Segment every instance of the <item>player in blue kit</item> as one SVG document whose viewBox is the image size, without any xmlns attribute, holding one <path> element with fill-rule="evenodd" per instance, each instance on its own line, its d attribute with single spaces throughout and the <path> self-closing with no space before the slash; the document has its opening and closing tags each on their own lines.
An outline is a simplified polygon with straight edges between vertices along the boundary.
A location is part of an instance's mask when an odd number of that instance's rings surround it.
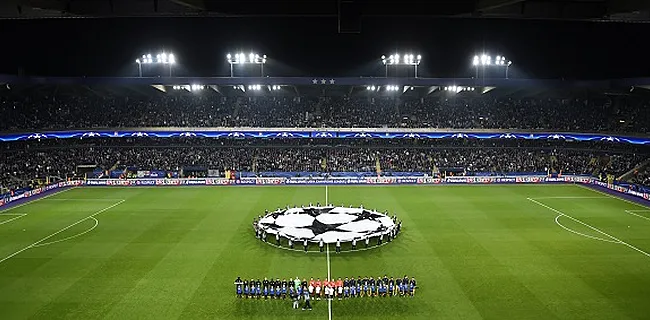
<svg viewBox="0 0 650 320">
<path fill-rule="evenodd" d="M 250 288 L 249 286 L 245 286 L 244 285 L 243 290 L 244 297 L 249 298 L 250 298 Z"/>
<path fill-rule="evenodd" d="M 343 289 L 343 295 L 345 299 L 346 297 L 346 299 L 350 297 L 350 288 L 349 286 L 345 286 Z"/>
<path fill-rule="evenodd" d="M 243 286 L 242 284 L 238 284 L 236 287 L 236 293 L 238 298 L 242 298 L 243 290 Z"/>
<path fill-rule="evenodd" d="M 411 296 L 414 296 L 415 294 L 415 290 L 417 287 L 417 283 L 414 277 L 412 277 L 410 283 L 410 292 Z"/>
<path fill-rule="evenodd" d="M 368 280 L 368 296 L 376 296 L 376 283 L 372 276 Z"/>
<path fill-rule="evenodd" d="M 358 297 L 360 296 L 364 296 L 361 294 L 363 293 L 362 286 L 363 286 L 362 277 L 361 279 L 360 275 L 356 281 L 356 292 Z"/>
<path fill-rule="evenodd" d="M 382 297 L 385 296 L 385 291 L 386 293 L 385 286 L 382 281 L 379 281 L 379 283 L 377 287 L 378 295 Z"/>
<path fill-rule="evenodd" d="M 268 286 L 264 286 L 263 289 L 263 293 L 264 299 L 268 299 L 269 295 L 269 288 Z"/>
<path fill-rule="evenodd" d="M 280 299 L 281 297 L 281 289 L 279 285 L 280 284 L 276 285 L 275 292 L 275 297 L 276 299 Z"/>
<path fill-rule="evenodd" d="M 395 281 L 392 276 L 388 281 L 388 294 L 392 296 L 394 295 L 395 287 Z"/>
<path fill-rule="evenodd" d="M 282 298 L 282 299 L 286 299 L 287 295 L 287 284 L 285 280 L 282 284 L 281 292 Z"/>
<path fill-rule="evenodd" d="M 260 285 L 258 284 L 256 284 L 255 289 L 255 294 L 258 300 L 259 299 L 262 297 L 262 289 Z"/>
<path fill-rule="evenodd" d="M 356 297 L 357 293 L 357 288 L 356 286 L 352 286 L 351 285 L 350 290 L 351 297 Z"/>
</svg>

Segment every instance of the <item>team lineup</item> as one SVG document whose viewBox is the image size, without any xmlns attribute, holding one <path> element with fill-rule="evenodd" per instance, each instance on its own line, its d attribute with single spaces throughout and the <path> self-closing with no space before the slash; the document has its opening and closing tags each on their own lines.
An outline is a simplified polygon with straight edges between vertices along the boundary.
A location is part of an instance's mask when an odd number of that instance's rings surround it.
<svg viewBox="0 0 650 320">
<path fill-rule="evenodd" d="M 341 278 L 329 281 L 312 278 L 308 281 L 297 277 L 293 279 L 267 279 L 261 280 L 257 279 L 243 280 L 239 277 L 234 281 L 237 298 L 260 299 L 282 299 L 291 298 L 294 302 L 294 308 L 297 308 L 297 302 L 300 298 L 304 298 L 306 308 L 312 308 L 308 301 L 312 298 L 319 300 L 324 299 L 342 299 L 358 297 L 365 297 L 414 296 L 417 286 L 416 278 L 406 276 L 396 278 L 387 276 L 374 278 L 373 277 Z"/>
</svg>

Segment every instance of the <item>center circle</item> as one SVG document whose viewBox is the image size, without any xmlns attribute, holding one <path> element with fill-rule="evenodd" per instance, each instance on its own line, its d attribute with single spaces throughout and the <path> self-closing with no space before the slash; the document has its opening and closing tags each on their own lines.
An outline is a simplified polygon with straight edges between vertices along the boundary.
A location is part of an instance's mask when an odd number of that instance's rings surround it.
<svg viewBox="0 0 650 320">
<path fill-rule="evenodd" d="M 265 242 L 274 243 L 280 246 L 284 243 L 293 248 L 293 244 L 299 245 L 305 243 L 334 244 L 363 242 L 367 243 L 374 239 L 373 244 L 380 244 L 385 240 L 391 241 L 400 230 L 401 225 L 396 216 L 391 217 L 387 214 L 361 207 L 325 206 L 308 206 L 280 209 L 267 213 L 255 220 L 253 224 L 257 237 Z"/>
</svg>

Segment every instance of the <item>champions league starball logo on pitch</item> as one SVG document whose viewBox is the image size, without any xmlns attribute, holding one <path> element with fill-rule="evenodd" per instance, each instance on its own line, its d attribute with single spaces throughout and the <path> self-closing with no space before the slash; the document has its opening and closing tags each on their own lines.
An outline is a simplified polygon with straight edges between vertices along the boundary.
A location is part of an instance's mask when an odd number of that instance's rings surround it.
<svg viewBox="0 0 650 320">
<path fill-rule="evenodd" d="M 338 241 L 343 242 L 363 241 L 372 238 L 394 237 L 398 231 L 399 227 L 395 218 L 376 211 L 362 208 L 328 206 L 324 207 L 316 206 L 281 209 L 266 214 L 254 223 L 256 232 L 271 236 L 277 239 L 278 237 L 295 242 L 303 242 L 332 244 Z"/>
</svg>

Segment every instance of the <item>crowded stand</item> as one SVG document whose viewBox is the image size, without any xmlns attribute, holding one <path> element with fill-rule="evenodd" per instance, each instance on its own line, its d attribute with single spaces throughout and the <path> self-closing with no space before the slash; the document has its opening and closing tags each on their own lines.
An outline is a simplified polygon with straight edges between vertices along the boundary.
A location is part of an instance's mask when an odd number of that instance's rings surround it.
<svg viewBox="0 0 650 320">
<path fill-rule="evenodd" d="M 6 90 L 0 94 L 0 131 L 45 130 L 84 128 L 154 127 L 318 127 L 341 128 L 383 127 L 481 129 L 510 129 L 588 132 L 650 133 L 650 113 L 644 111 L 650 106 L 649 100 L 639 97 L 632 97 L 624 99 L 601 96 L 586 98 L 514 98 L 495 94 L 415 97 L 405 96 L 400 98 L 359 96 L 353 97 L 245 96 L 221 96 L 213 92 L 164 94 L 160 92 L 137 95 L 119 94 L 64 94 L 53 91 L 15 94 Z"/>
<path fill-rule="evenodd" d="M 601 177 L 612 175 L 616 177 L 626 173 L 650 158 L 647 148 L 621 143 L 518 140 L 426 139 L 221 139 L 198 138 L 94 138 L 90 139 L 53 139 L 11 142 L 3 143 L 0 153 L 0 184 L 5 191 L 68 178 L 132 178 L 140 171 L 163 171 L 163 177 L 202 177 L 211 176 L 224 177 L 226 171 L 232 170 L 240 176 L 335 176 L 353 173 L 359 175 L 417 175 L 421 176 L 460 175 L 504 175 L 510 173 L 537 173 L 580 174 Z"/>
</svg>

